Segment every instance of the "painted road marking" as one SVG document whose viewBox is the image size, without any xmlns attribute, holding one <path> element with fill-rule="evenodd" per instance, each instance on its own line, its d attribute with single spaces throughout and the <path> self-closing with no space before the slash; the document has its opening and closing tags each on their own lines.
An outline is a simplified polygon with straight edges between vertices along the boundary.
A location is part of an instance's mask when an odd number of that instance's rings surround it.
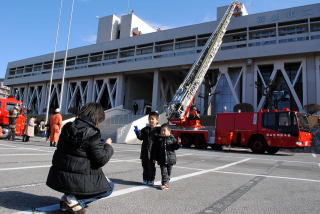
<svg viewBox="0 0 320 214">
<path fill-rule="evenodd" d="M 31 148 L 21 147 L 17 147 L 13 148 L 0 148 L 0 150 L 31 150 L 44 152 L 53 153 L 53 151 L 44 150 Z"/>
<path fill-rule="evenodd" d="M 44 154 L 30 153 L 18 153 L 16 154 L 0 154 L 0 157 L 15 156 L 47 156 L 51 154 L 49 153 Z"/>
<path fill-rule="evenodd" d="M 230 156 L 216 155 L 212 154 L 214 155 L 206 154 L 193 154 L 191 155 L 198 156 L 202 156 L 213 157 L 230 158 L 238 159 L 245 158 L 249 158 L 253 160 L 257 160 L 270 161 L 279 161 L 291 163 L 295 163 L 310 164 L 318 164 L 318 162 L 310 162 L 300 161 L 296 161 L 284 160 L 271 158 L 269 159 L 263 158 L 259 158 L 243 156 Z"/>
<path fill-rule="evenodd" d="M 42 165 L 40 166 L 31 166 L 21 167 L 7 168 L 0 168 L 0 171 L 5 171 L 18 170 L 29 169 L 40 168 L 44 168 L 52 166 L 50 165 Z"/>
<path fill-rule="evenodd" d="M 173 182 L 192 177 L 223 169 L 248 161 L 251 158 L 247 158 L 242 160 L 228 164 L 218 167 L 212 169 L 204 170 L 201 171 L 174 177 L 170 179 L 170 182 Z M 153 187 L 142 185 L 139 186 L 137 186 L 129 188 L 119 190 L 114 192 L 109 196 L 106 198 L 99 199 L 103 200 L 123 195 L 142 190 L 146 189 L 155 188 Z M 35 210 L 40 212 L 35 212 L 39 214 L 41 213 L 45 213 L 50 211 L 54 211 L 60 209 L 58 204 L 54 204 L 49 206 L 37 208 Z M 22 214 L 35 213 L 31 210 L 27 210 L 29 211 L 16 212 L 16 214 Z M 162 181 L 158 181 L 154 183 L 156 184 L 154 185 L 160 185 Z"/>
<path fill-rule="evenodd" d="M 317 157 L 316 154 L 312 153 L 312 155 L 315 159 Z"/>
<path fill-rule="evenodd" d="M 223 171 L 212 171 L 215 173 L 229 174 L 238 175 L 250 176 L 259 177 L 273 178 L 278 179 L 293 180 L 302 181 L 313 182 L 320 183 L 320 180 L 307 179 L 299 178 L 290 177 L 276 176 L 267 175 L 259 174 L 242 173 L 233 172 Z"/>
<path fill-rule="evenodd" d="M 4 144 L 1 143 L 0 146 L 5 146 L 13 148 L 17 147 L 16 146 Z"/>
<path fill-rule="evenodd" d="M 45 184 L 46 183 L 36 183 L 34 184 L 29 184 L 17 186 L 13 186 L 9 187 L 0 188 L 1 191 L 13 189 L 20 188 L 24 188 L 38 186 Z"/>
</svg>

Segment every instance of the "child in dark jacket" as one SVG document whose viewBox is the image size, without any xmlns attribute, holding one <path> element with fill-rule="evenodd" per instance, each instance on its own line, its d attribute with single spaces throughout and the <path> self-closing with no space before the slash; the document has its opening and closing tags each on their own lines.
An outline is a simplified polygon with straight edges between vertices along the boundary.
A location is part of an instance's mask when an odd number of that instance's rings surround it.
<svg viewBox="0 0 320 214">
<path fill-rule="evenodd" d="M 138 139 L 143 141 L 141 147 L 141 149 L 140 158 L 142 162 L 143 172 L 143 184 L 149 185 L 153 185 L 154 183 L 155 176 L 156 172 L 155 163 L 155 159 L 154 155 L 156 152 L 154 149 L 154 145 L 155 141 L 159 135 L 160 133 L 160 127 L 157 127 L 159 120 L 159 114 L 156 112 L 150 112 L 148 120 L 149 124 L 150 125 L 145 127 L 141 130 L 140 131 L 136 125 L 134 130 Z"/>
<path fill-rule="evenodd" d="M 160 186 L 162 190 L 168 189 L 169 187 L 169 183 L 172 170 L 174 164 L 176 164 L 176 157 L 175 150 L 179 149 L 180 146 L 179 143 L 171 133 L 171 130 L 168 124 L 163 124 L 161 127 L 161 133 L 157 141 L 157 161 L 160 166 L 162 179 L 161 182 L 162 185 Z"/>
</svg>

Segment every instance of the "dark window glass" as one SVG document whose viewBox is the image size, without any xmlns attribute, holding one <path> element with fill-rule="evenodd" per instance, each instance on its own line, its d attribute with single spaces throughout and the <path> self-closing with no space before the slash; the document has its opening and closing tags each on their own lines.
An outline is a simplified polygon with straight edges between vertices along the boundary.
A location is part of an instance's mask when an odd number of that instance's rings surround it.
<svg viewBox="0 0 320 214">
<path fill-rule="evenodd" d="M 269 129 L 276 130 L 276 113 L 264 113 L 263 116 L 263 127 Z"/>
</svg>

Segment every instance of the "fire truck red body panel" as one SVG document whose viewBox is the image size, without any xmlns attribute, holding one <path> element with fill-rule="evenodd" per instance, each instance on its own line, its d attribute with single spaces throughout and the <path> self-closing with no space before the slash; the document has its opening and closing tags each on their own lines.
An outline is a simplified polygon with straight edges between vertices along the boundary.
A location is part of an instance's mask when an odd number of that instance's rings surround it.
<svg viewBox="0 0 320 214">
<path fill-rule="evenodd" d="M 222 145 L 227 145 L 245 147 L 250 147 L 254 137 L 258 138 L 265 143 L 267 147 L 288 148 L 302 147 L 306 147 L 311 146 L 312 137 L 311 133 L 306 131 L 302 131 L 297 124 L 295 133 L 292 132 L 293 128 L 287 124 L 289 126 L 277 126 L 282 127 L 285 131 L 271 129 L 263 125 L 263 115 L 267 112 L 250 112 L 248 113 L 225 113 L 217 114 L 216 118 L 215 139 L 215 144 Z M 288 119 L 293 118 L 288 122 L 297 121 L 298 124 L 299 121 L 295 115 L 298 113 L 292 111 L 291 114 L 283 112 L 293 116 L 288 117 Z M 267 120 L 264 124 L 268 124 Z"/>
<path fill-rule="evenodd" d="M 15 104 L 19 104 L 20 105 L 22 110 L 19 115 L 16 121 L 16 135 L 23 135 L 25 130 L 25 124 L 26 118 L 23 114 L 23 106 L 21 101 L 17 100 L 12 97 L 8 97 L 10 98 L 0 98 L 0 126 L 2 127 L 4 134 L 8 129 L 9 124 L 9 120 L 8 115 L 9 117 L 9 111 L 13 108 Z"/>
</svg>

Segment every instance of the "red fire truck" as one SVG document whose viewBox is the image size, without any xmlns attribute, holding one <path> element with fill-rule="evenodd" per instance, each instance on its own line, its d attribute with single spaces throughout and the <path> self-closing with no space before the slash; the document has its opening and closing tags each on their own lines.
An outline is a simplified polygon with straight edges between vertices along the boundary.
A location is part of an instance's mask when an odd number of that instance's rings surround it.
<svg viewBox="0 0 320 214">
<path fill-rule="evenodd" d="M 213 149 L 221 149 L 223 145 L 250 147 L 254 152 L 261 153 L 267 151 L 272 154 L 276 153 L 281 148 L 291 148 L 296 147 L 311 146 L 311 135 L 308 131 L 309 129 L 306 115 L 286 109 L 280 112 L 275 111 L 271 112 L 264 111 L 252 113 L 228 113 L 218 114 L 216 120 L 216 127 L 214 131 L 212 128 L 201 126 L 199 118 L 189 116 L 192 115 L 192 105 L 196 95 L 215 56 L 221 44 L 228 25 L 232 17 L 241 15 L 242 4 L 235 1 L 229 6 L 215 31 L 211 35 L 196 61 L 190 69 L 187 75 L 175 93 L 166 110 L 169 123 L 171 125 L 173 136 L 181 138 L 182 145 L 188 147 L 194 144 L 196 148 L 207 148 L 209 144 Z"/>
<path fill-rule="evenodd" d="M 222 148 L 223 145 L 242 147 L 249 147 L 254 153 L 263 153 L 266 151 L 271 154 L 275 154 L 280 148 L 286 148 L 307 147 L 311 146 L 312 136 L 309 127 L 306 115 L 302 113 L 291 111 L 288 109 L 283 109 L 283 111 L 279 111 L 275 110 L 271 111 L 263 110 L 259 112 L 227 113 L 221 113 L 216 115 L 215 141 L 212 147 L 217 149 Z"/>
<path fill-rule="evenodd" d="M 2 128 L 2 137 L 0 138 L 5 138 L 8 136 L 9 118 L 9 113 L 13 108 L 17 103 L 20 107 L 21 111 L 16 121 L 16 135 L 23 135 L 24 133 L 26 116 L 25 118 L 24 114 L 24 110 L 22 102 L 13 98 L 11 95 L 9 98 L 0 98 L 0 125 Z"/>
</svg>

